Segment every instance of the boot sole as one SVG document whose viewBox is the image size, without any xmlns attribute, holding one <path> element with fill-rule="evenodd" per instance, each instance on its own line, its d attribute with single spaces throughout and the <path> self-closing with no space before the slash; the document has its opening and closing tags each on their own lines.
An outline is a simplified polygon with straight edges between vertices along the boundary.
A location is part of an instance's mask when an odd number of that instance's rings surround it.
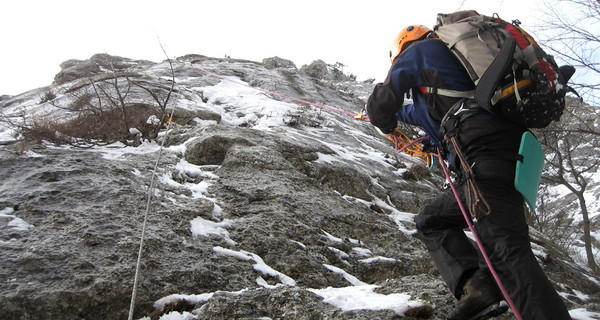
<svg viewBox="0 0 600 320">
<path fill-rule="evenodd" d="M 502 302 L 492 304 L 486 308 L 475 315 L 472 316 L 468 318 L 461 318 L 461 320 L 486 320 L 491 318 L 496 317 L 502 314 L 508 310 L 508 306 L 504 301 L 500 301 Z M 448 319 L 450 318 L 445 318 Z"/>
<path fill-rule="evenodd" d="M 508 310 L 508 306 L 505 302 L 501 302 L 492 305 L 485 309 L 477 315 L 467 320 L 486 320 L 490 318 L 499 316 Z"/>
</svg>

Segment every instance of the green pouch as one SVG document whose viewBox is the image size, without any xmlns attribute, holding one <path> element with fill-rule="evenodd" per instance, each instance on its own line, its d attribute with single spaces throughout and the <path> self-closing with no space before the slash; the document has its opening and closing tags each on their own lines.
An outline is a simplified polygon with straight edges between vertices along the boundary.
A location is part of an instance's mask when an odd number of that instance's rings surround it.
<svg viewBox="0 0 600 320">
<path fill-rule="evenodd" d="M 517 160 L 515 175 L 515 187 L 523 196 L 531 211 L 535 211 L 537 194 L 542 172 L 544 166 L 545 156 L 541 145 L 534 135 L 529 130 L 523 133 L 519 150 L 519 154 L 522 156 L 522 160 Z"/>
</svg>

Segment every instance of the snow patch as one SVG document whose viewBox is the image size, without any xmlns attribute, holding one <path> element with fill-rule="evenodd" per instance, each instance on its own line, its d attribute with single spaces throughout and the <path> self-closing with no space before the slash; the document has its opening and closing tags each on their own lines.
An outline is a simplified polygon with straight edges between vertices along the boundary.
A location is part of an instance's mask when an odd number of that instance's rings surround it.
<svg viewBox="0 0 600 320">
<path fill-rule="evenodd" d="M 355 286 L 356 286 L 367 285 L 354 276 L 348 273 L 344 270 L 340 268 L 330 265 L 324 264 L 325 267 L 333 272 L 343 276 L 349 283 Z"/>
<path fill-rule="evenodd" d="M 230 245 L 236 245 L 236 242 L 230 239 L 229 232 L 224 228 L 232 225 L 232 220 L 225 220 L 221 222 L 215 222 L 208 220 L 206 220 L 200 217 L 197 217 L 190 221 L 191 226 L 191 230 L 193 237 L 208 237 L 215 236 L 223 239 Z"/>
<path fill-rule="evenodd" d="M 400 293 L 385 295 L 373 292 L 378 286 L 365 284 L 350 287 L 317 289 L 308 290 L 322 297 L 323 301 L 336 307 L 344 311 L 361 310 L 391 310 L 398 315 L 403 316 L 405 312 L 412 308 L 423 306 L 423 302 L 411 300 L 410 295 Z"/>
<path fill-rule="evenodd" d="M 391 258 L 379 256 L 375 256 L 377 257 L 373 257 L 365 259 L 359 260 L 360 262 L 370 264 L 368 263 L 383 262 L 394 262 L 398 261 L 398 260 Z"/>
<path fill-rule="evenodd" d="M 213 250 L 217 253 L 223 255 L 230 256 L 243 261 L 252 261 L 255 263 L 253 269 L 263 274 L 268 276 L 277 277 L 281 281 L 282 285 L 292 286 L 296 286 L 296 281 L 284 274 L 274 269 L 267 265 L 261 257 L 253 253 L 246 251 L 237 251 L 225 248 L 219 247 L 214 247 Z M 262 282 L 258 282 L 259 286 Z"/>
<path fill-rule="evenodd" d="M 7 226 L 16 231 L 27 231 L 34 228 L 34 226 L 33 225 L 28 223 L 24 220 L 12 214 L 16 211 L 12 207 L 8 207 L 0 211 L 0 220 L 4 220 L 4 218 L 6 218 L 10 220 L 7 224 Z"/>
<path fill-rule="evenodd" d="M 584 308 L 577 308 L 579 309 L 575 309 L 568 311 L 571 316 L 573 320 L 585 320 L 600 319 L 600 313 L 592 312 L 588 311 Z"/>
<path fill-rule="evenodd" d="M 343 241 L 343 239 L 336 237 L 332 235 L 327 232 L 323 231 L 323 234 L 324 232 L 326 238 L 331 241 L 334 242 L 338 243 L 342 243 Z"/>
</svg>

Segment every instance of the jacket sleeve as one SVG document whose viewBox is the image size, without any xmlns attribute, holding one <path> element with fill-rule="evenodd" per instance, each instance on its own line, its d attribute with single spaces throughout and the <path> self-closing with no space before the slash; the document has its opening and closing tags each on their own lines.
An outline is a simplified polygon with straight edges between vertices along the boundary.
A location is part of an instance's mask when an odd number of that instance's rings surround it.
<svg viewBox="0 0 600 320">
<path fill-rule="evenodd" d="M 415 63 L 411 62 L 414 55 L 409 53 L 412 50 L 407 50 L 396 62 L 391 68 L 385 81 L 376 85 L 367 103 L 367 110 L 371 123 L 385 133 L 391 132 L 396 126 L 397 122 L 396 115 L 402 107 L 404 100 L 404 95 L 413 87 L 418 86 L 419 73 Z"/>
<path fill-rule="evenodd" d="M 403 101 L 403 97 L 397 98 L 391 87 L 383 83 L 379 83 L 375 87 L 371 95 L 368 100 L 367 107 L 367 111 L 371 123 L 385 133 L 389 133 L 396 127 L 397 122 L 395 115 L 398 110 L 401 106 Z"/>
</svg>

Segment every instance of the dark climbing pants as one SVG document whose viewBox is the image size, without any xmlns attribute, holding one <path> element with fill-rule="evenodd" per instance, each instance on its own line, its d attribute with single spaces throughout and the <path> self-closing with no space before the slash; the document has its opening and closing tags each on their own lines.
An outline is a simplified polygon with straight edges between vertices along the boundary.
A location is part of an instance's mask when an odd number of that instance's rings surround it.
<svg viewBox="0 0 600 320">
<path fill-rule="evenodd" d="M 491 207 L 491 214 L 479 217 L 475 225 L 476 230 L 491 261 L 502 282 L 524 320 L 554 320 L 571 319 L 565 305 L 538 263 L 531 249 L 528 233 L 528 227 L 525 220 L 522 196 L 514 188 L 511 182 L 503 182 L 496 180 L 479 180 L 478 186 Z M 486 268 L 485 262 L 464 232 L 467 225 L 452 193 L 449 189 L 430 204 L 416 217 L 417 235 L 425 244 L 438 270 L 456 298 L 460 298 L 463 285 L 472 273 L 479 268 Z M 464 200 L 464 187 L 458 187 L 459 191 Z"/>
</svg>

